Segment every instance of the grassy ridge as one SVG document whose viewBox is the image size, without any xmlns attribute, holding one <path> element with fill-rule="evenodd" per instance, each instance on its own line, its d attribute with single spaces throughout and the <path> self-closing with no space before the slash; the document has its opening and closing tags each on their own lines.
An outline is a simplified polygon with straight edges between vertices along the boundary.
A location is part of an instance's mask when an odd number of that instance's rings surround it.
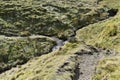
<svg viewBox="0 0 120 80">
<path fill-rule="evenodd" d="M 120 77 L 120 69 L 119 71 L 120 67 L 120 63 L 119 65 L 120 57 L 120 53 L 119 55 L 120 49 L 120 11 L 119 13 L 120 7 L 120 1 L 118 0 L 113 0 L 115 1 L 109 0 L 104 0 L 104 1 L 100 3 L 103 4 L 111 8 L 119 9 L 118 10 L 118 12 L 116 16 L 109 19 L 105 20 L 101 22 L 95 23 L 97 24 L 90 25 L 82 29 L 77 31 L 77 36 L 76 36 L 79 41 L 84 41 L 88 44 L 99 47 L 105 49 L 109 49 L 114 50 L 119 53 L 114 56 L 110 57 L 109 57 L 100 61 L 98 64 L 96 71 L 96 75 L 93 78 L 93 80 L 118 80 L 120 79 L 119 75 Z"/>
</svg>

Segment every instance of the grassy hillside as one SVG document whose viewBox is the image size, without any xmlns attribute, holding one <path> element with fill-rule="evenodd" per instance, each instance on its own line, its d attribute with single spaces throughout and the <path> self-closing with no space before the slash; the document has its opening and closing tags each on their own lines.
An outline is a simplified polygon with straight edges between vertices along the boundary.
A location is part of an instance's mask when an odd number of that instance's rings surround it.
<svg viewBox="0 0 120 80">
<path fill-rule="evenodd" d="M 20 65 L 25 63 L 32 58 L 39 56 L 40 56 L 49 52 L 50 52 L 55 44 L 55 40 L 54 42 L 52 39 L 45 37 L 40 36 L 36 37 L 23 37 L 25 38 L 21 37 L 10 37 L 0 36 L 0 65 L 1 63 L 0 68 L 0 73 L 10 69 L 13 67 L 17 66 L 15 65 Z"/>
<path fill-rule="evenodd" d="M 84 73 L 80 72 L 81 68 L 85 68 L 82 70 L 90 69 L 96 67 L 95 74 L 90 74 L 93 80 L 120 80 L 120 10 L 120 0 L 62 0 L 20 0 L 22 1 L 16 0 L 0 0 L 0 35 L 6 35 L 0 37 L 0 80 L 78 80 Z M 72 39 L 69 40 L 69 42 L 65 42 L 64 46 L 63 46 L 56 50 L 51 53 L 52 49 L 55 45 L 55 41 L 50 37 L 53 36 L 64 40 L 69 39 L 72 35 Z M 86 61 L 81 64 L 82 59 Z M 45 35 L 43 36 L 37 36 L 35 35 Z M 95 64 L 93 60 L 97 60 Z M 86 60 L 88 59 L 94 59 L 92 60 Z"/>
<path fill-rule="evenodd" d="M 1 80 L 59 80 L 57 79 L 64 80 L 71 80 L 71 77 L 75 75 L 74 72 L 74 70 L 77 64 L 77 60 L 75 55 L 72 53 L 74 53 L 80 49 L 80 47 L 76 44 L 68 43 L 65 45 L 67 46 L 63 46 L 62 50 L 53 52 L 46 55 L 42 55 L 41 57 L 37 57 L 32 59 L 26 64 L 21 66 L 19 65 L 15 68 L 10 69 L 12 70 L 6 71 L 6 72 L 1 74 L 0 76 Z M 79 48 L 77 48 L 78 46 Z"/>
<path fill-rule="evenodd" d="M 34 34 L 44 35 L 51 36 L 56 36 L 60 38 L 66 39 L 66 38 L 75 34 L 75 30 L 91 23 L 97 22 L 104 19 L 108 18 L 109 13 L 106 11 L 110 10 L 108 8 L 101 5 L 97 5 L 95 2 L 95 1 L 90 0 L 92 1 L 84 0 L 86 1 L 79 0 L 75 1 L 73 0 L 69 1 L 65 0 L 59 0 L 58 2 L 55 0 L 45 0 L 47 1 L 41 0 L 21 0 L 23 1 L 15 0 L 0 0 L 0 23 L 1 29 L 0 33 L 4 35 L 11 36 L 28 36 Z M 92 4 L 89 4 L 90 3 Z"/>
<path fill-rule="evenodd" d="M 108 57 L 105 59 L 101 60 L 98 64 L 97 68 L 96 69 L 96 74 L 94 78 L 92 79 L 95 80 L 119 80 L 120 78 L 120 69 L 119 71 L 120 67 L 120 53 L 119 55 L 120 51 L 120 11 L 119 13 L 120 7 L 120 1 L 118 0 L 113 0 L 115 1 L 109 0 L 104 0 L 104 1 L 100 3 L 103 4 L 111 8 L 118 9 L 118 12 L 116 16 L 100 22 L 90 25 L 84 28 L 77 31 L 77 36 L 76 36 L 79 41 L 84 41 L 88 44 L 91 45 L 105 49 L 110 49 L 115 51 L 118 52 L 115 56 Z"/>
</svg>

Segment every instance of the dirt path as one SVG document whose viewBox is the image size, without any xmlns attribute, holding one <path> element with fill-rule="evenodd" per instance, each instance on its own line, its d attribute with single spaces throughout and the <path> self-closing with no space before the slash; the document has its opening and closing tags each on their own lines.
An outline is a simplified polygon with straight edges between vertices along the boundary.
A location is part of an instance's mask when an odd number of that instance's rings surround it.
<svg viewBox="0 0 120 80">
<path fill-rule="evenodd" d="M 78 64 L 78 69 L 76 69 L 75 73 L 76 71 L 75 75 L 76 74 L 75 76 L 78 77 L 72 80 L 92 80 L 92 76 L 93 77 L 95 72 L 95 68 L 97 64 L 98 61 L 103 58 L 109 55 L 113 55 L 111 54 L 114 53 L 109 50 L 102 50 L 96 49 L 92 47 L 91 47 L 87 50 L 89 51 L 83 50 L 77 53 L 78 56 L 79 54 L 78 58 L 78 62 L 79 66 Z"/>
<path fill-rule="evenodd" d="M 79 63 L 79 74 L 80 72 L 79 79 L 77 80 L 92 80 L 92 76 L 93 76 L 95 70 L 95 66 L 96 66 L 98 60 L 104 56 L 102 55 L 97 55 L 95 52 L 93 55 L 85 54 L 81 56 L 78 57 L 81 59 Z"/>
</svg>

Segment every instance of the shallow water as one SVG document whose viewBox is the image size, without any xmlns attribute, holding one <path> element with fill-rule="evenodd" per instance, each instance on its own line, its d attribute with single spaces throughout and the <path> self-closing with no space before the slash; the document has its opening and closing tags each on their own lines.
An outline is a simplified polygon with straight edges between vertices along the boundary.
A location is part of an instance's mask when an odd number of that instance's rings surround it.
<svg viewBox="0 0 120 80">
<path fill-rule="evenodd" d="M 58 49 L 63 46 L 66 41 L 64 41 L 60 39 L 55 37 L 51 37 L 55 42 L 56 40 L 56 44 L 53 48 L 52 51 L 54 51 Z"/>
</svg>

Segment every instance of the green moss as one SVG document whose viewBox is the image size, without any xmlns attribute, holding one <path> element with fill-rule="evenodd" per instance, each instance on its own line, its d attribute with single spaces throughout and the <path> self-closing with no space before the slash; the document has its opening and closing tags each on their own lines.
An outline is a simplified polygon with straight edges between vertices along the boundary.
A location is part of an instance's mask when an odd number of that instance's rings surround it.
<svg viewBox="0 0 120 80">
<path fill-rule="evenodd" d="M 85 5 L 90 2 L 92 1 L 86 1 L 86 3 L 83 3 L 85 2 L 80 0 L 74 1 L 70 1 L 70 2 L 65 0 L 63 1 L 60 0 L 59 2 L 51 0 L 47 1 L 41 0 L 21 0 L 23 1 L 16 0 L 12 0 L 6 1 L 2 0 L 0 4 L 0 19 L 4 20 L 1 23 L 5 25 L 1 25 L 1 29 L 0 33 L 4 35 L 13 36 L 22 36 L 32 34 L 36 34 L 52 36 L 56 36 L 60 38 L 63 38 L 71 36 L 75 34 L 74 31 L 78 28 L 80 28 L 91 23 L 94 23 L 100 20 L 102 20 L 108 18 L 107 16 L 108 16 L 106 7 L 99 5 L 94 5 L 94 3 L 93 3 L 90 5 Z M 77 3 L 78 2 L 82 2 L 81 5 L 84 5 L 85 8 L 81 7 L 83 6 L 76 5 Z M 29 34 L 24 32 L 25 31 L 29 32 Z M 97 9 L 95 11 L 93 8 L 93 7 Z M 50 3 L 50 4 L 48 3 L 49 1 Z M 107 15 L 102 15 L 105 14 Z M 64 5 L 65 4 L 67 5 Z M 88 7 L 89 6 L 91 7 Z"/>
<path fill-rule="evenodd" d="M 8 37 L 2 37 L 0 40 L 0 64 L 1 64 L 0 68 L 1 70 L 6 68 L 7 67 L 12 67 L 25 62 L 29 60 L 29 62 L 21 66 L 18 66 L 2 74 L 0 74 L 0 79 L 3 80 L 7 79 L 8 80 L 43 80 L 55 80 L 59 79 L 64 80 L 70 80 L 72 75 L 74 75 L 73 71 L 77 62 L 74 60 L 69 63 L 69 65 L 63 67 L 66 71 L 59 75 L 57 72 L 63 64 L 64 63 L 69 59 L 72 54 L 83 48 L 81 45 L 83 41 L 84 43 L 103 48 L 107 48 L 114 49 L 119 52 L 120 44 L 119 24 L 120 18 L 119 14 L 112 18 L 108 19 L 108 12 L 109 8 L 116 8 L 120 9 L 119 6 L 119 0 L 113 1 L 111 4 L 111 0 L 105 0 L 101 2 L 101 5 L 96 5 L 94 1 L 96 0 L 79 0 L 73 1 L 62 0 L 58 1 L 50 0 L 21 0 L 23 1 L 15 0 L 11 0 L 7 1 L 5 0 L 1 0 L 0 3 L 0 24 L 1 28 L 0 32 L 2 35 L 13 36 L 27 36 L 32 34 L 52 36 L 56 36 L 60 38 L 64 38 L 69 37 L 75 34 L 75 30 L 79 28 L 83 28 L 77 32 L 77 38 L 78 42 L 74 39 L 67 43 L 62 47 L 58 50 L 52 53 L 47 54 L 51 49 L 54 45 L 54 41 L 50 40 L 47 38 L 25 38 L 27 37 L 21 38 L 12 37 L 6 38 Z M 105 59 L 99 62 L 96 73 L 95 77 L 92 79 L 96 80 L 107 79 L 111 80 L 115 79 L 119 79 L 119 63 L 120 65 L 119 56 L 117 58 L 113 56 L 114 60 L 110 58 L 111 59 Z M 109 2 L 107 6 L 102 3 Z M 90 25 L 84 28 L 81 27 L 88 25 Z M 76 5 L 79 1 L 80 5 Z M 115 7 L 113 4 L 116 4 Z M 108 20 L 103 21 L 104 19 Z M 42 55 L 42 54 L 46 54 L 47 55 Z M 99 22 L 97 23 L 94 22 Z M 36 56 L 41 56 L 39 57 Z"/>
<path fill-rule="evenodd" d="M 1 44 L 0 42 L 0 60 L 1 66 L 0 71 L 1 73 L 3 69 L 4 72 L 4 69 L 10 69 L 12 67 L 18 65 L 16 64 L 21 64 L 25 63 L 30 59 L 34 57 L 39 56 L 43 54 L 45 54 L 49 52 L 55 44 L 55 42 L 47 38 L 42 37 L 30 38 L 26 38 L 28 37 L 24 38 L 18 37 L 19 38 L 13 37 L 1 37 L 0 40 Z"/>
</svg>

